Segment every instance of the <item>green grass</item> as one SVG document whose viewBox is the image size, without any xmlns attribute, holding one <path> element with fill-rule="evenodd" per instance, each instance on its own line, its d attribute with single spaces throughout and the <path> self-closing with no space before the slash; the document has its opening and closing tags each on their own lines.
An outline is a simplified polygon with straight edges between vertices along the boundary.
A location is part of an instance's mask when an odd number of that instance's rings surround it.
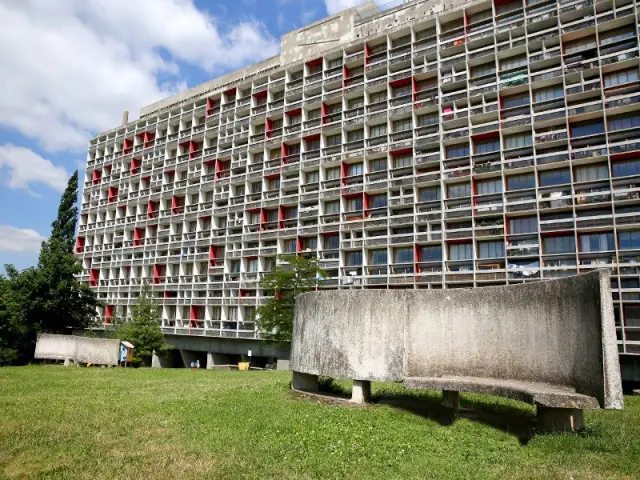
<svg viewBox="0 0 640 480">
<path fill-rule="evenodd" d="M 438 392 L 409 392 L 398 385 L 374 384 L 373 392 L 380 404 L 366 408 L 337 405 L 294 395 L 289 389 L 290 375 L 286 372 L 222 372 L 179 370 L 63 368 L 58 365 L 0 369 L 0 478 L 84 478 L 89 479 L 276 478 L 282 480 L 300 478 L 590 478 L 638 478 L 640 474 L 640 397 L 627 397 L 624 412 L 595 411 L 587 413 L 588 431 L 582 435 L 527 435 L 534 411 L 530 406 L 503 399 L 476 395 L 463 395 L 463 407 L 471 408 L 454 421 L 438 405 Z M 337 391 L 350 389 L 347 381 L 327 386 Z"/>
</svg>

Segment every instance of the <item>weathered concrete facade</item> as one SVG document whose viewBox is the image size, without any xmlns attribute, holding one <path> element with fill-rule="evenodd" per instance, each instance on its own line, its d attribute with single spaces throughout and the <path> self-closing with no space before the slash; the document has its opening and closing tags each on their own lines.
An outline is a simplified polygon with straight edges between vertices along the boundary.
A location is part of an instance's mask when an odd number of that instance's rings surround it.
<svg viewBox="0 0 640 480">
<path fill-rule="evenodd" d="M 295 372 L 366 381 L 404 381 L 407 386 L 415 388 L 438 388 L 450 391 L 477 391 L 510 397 L 548 407 L 621 409 L 623 403 L 608 272 L 600 271 L 577 276 L 537 283 L 479 289 L 431 290 L 315 292 L 302 295 L 297 301 L 291 360 L 291 369 Z"/>
<path fill-rule="evenodd" d="M 34 357 L 35 359 L 50 360 L 71 360 L 75 363 L 89 363 L 101 365 L 117 365 L 119 358 L 120 340 L 114 339 L 95 338 L 67 335 L 45 334 L 39 334 L 37 342 Z"/>
</svg>

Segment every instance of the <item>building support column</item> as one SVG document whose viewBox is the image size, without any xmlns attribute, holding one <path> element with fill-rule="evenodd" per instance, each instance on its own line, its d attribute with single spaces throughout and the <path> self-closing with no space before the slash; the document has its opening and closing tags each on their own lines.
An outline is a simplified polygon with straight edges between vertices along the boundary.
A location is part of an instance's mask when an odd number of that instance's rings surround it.
<svg viewBox="0 0 640 480">
<path fill-rule="evenodd" d="M 538 427 L 542 430 L 548 432 L 555 432 L 568 431 L 575 432 L 585 429 L 584 413 L 582 409 L 570 408 L 554 408 L 537 406 L 537 417 Z"/>
<path fill-rule="evenodd" d="M 296 390 L 306 391 L 311 392 L 317 392 L 319 387 L 318 386 L 318 375 L 307 374 L 294 371 L 292 374 L 292 388 Z"/>
<path fill-rule="evenodd" d="M 154 352 L 152 356 L 152 360 L 151 365 L 152 368 L 171 368 L 172 366 L 171 361 L 168 359 L 164 357 L 159 356 Z"/>
<path fill-rule="evenodd" d="M 231 360 L 228 355 L 219 353 L 207 352 L 206 369 L 230 369 Z"/>
<path fill-rule="evenodd" d="M 370 401 L 371 391 L 371 382 L 364 380 L 353 380 L 352 393 L 351 401 L 360 404 L 367 403 Z"/>
</svg>

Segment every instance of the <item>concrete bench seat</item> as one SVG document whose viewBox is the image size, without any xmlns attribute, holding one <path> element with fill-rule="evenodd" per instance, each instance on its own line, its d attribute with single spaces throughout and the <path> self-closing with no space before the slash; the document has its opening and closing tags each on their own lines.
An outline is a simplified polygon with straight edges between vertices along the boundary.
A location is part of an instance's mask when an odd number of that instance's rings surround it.
<svg viewBox="0 0 640 480">
<path fill-rule="evenodd" d="M 488 394 L 522 401 L 537 406 L 539 423 L 554 429 L 577 429 L 584 425 L 582 410 L 594 408 L 623 409 L 623 402 L 609 273 L 603 270 L 572 277 L 506 286 L 468 289 L 420 290 L 356 290 L 312 292 L 297 296 L 290 367 L 294 371 L 292 386 L 302 390 L 316 390 L 318 375 L 353 380 L 352 401 L 365 403 L 370 396 L 370 381 L 402 382 L 410 389 L 442 389 L 447 405 L 458 408 L 460 391 Z"/>
<path fill-rule="evenodd" d="M 404 386 L 410 389 L 439 390 L 457 392 L 477 393 L 508 398 L 524 402 L 536 406 L 555 408 L 597 409 L 599 405 L 597 398 L 575 392 L 573 389 L 540 383 L 486 378 L 462 377 L 445 376 L 447 377 L 430 378 L 412 377 L 403 379 Z"/>
</svg>

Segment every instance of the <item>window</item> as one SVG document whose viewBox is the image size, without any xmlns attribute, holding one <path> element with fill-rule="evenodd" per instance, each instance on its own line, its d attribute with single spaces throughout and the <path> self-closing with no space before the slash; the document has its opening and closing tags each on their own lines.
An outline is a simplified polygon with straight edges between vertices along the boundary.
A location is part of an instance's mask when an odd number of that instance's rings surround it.
<svg viewBox="0 0 640 480">
<path fill-rule="evenodd" d="M 600 134 L 604 133 L 604 123 L 601 119 L 582 122 L 570 125 L 571 135 L 573 137 L 578 137 L 591 135 Z"/>
<path fill-rule="evenodd" d="M 636 175 L 640 174 L 640 160 L 628 160 L 624 161 L 620 161 L 612 163 L 613 177 L 622 177 L 627 176 Z"/>
<path fill-rule="evenodd" d="M 312 151 L 319 150 L 320 148 L 320 140 L 319 139 L 317 140 L 308 141 L 307 143 L 307 146 L 306 151 Z"/>
<path fill-rule="evenodd" d="M 402 132 L 411 130 L 413 127 L 411 118 L 407 118 L 407 119 L 398 120 L 393 123 L 393 128 L 394 132 Z"/>
<path fill-rule="evenodd" d="M 238 317 L 238 308 L 236 307 L 228 307 L 227 312 L 227 320 L 232 321 L 237 321 Z"/>
<path fill-rule="evenodd" d="M 340 207 L 339 200 L 334 200 L 336 201 L 331 201 L 325 202 L 325 206 L 324 210 L 325 214 L 338 214 L 340 211 Z"/>
<path fill-rule="evenodd" d="M 449 260 L 455 261 L 462 260 L 469 260 L 473 259 L 473 247 L 471 243 L 467 244 L 459 244 L 449 245 Z"/>
<path fill-rule="evenodd" d="M 564 97 L 564 90 L 562 85 L 556 85 L 542 89 L 538 90 L 534 92 L 536 102 L 542 102 L 552 100 L 558 98 Z"/>
<path fill-rule="evenodd" d="M 370 104 L 375 103 L 382 102 L 387 100 L 387 92 L 385 91 L 380 91 L 382 92 L 378 92 L 370 94 Z"/>
<path fill-rule="evenodd" d="M 538 224 L 537 217 L 524 217 L 520 218 L 509 219 L 509 234 L 517 234 L 534 233 L 538 231 Z"/>
<path fill-rule="evenodd" d="M 249 216 L 248 221 L 250 225 L 252 225 L 260 223 L 260 212 L 249 212 Z"/>
<path fill-rule="evenodd" d="M 350 99 L 348 101 L 348 108 L 351 109 L 358 108 L 362 108 L 364 105 L 364 100 L 363 96 L 358 98 Z"/>
<path fill-rule="evenodd" d="M 301 123 L 302 118 L 300 114 L 295 114 L 297 115 L 289 115 L 289 125 L 297 125 Z"/>
<path fill-rule="evenodd" d="M 345 260 L 347 266 L 361 266 L 362 264 L 362 252 L 357 251 L 359 252 L 348 252 L 347 251 Z"/>
<path fill-rule="evenodd" d="M 342 139 L 341 134 L 337 134 L 335 135 L 327 136 L 326 139 L 326 145 L 330 147 L 331 146 L 336 146 L 341 144 L 342 143 Z"/>
<path fill-rule="evenodd" d="M 420 92 L 431 88 L 435 88 L 438 87 L 438 83 L 437 78 L 431 78 L 433 79 L 428 79 L 417 81 L 416 86 L 416 91 Z"/>
<path fill-rule="evenodd" d="M 482 154 L 497 151 L 500 149 L 500 144 L 498 138 L 494 139 L 483 141 L 475 143 L 475 154 Z"/>
<path fill-rule="evenodd" d="M 504 241 L 493 241 L 491 242 L 478 242 L 478 248 L 479 258 L 483 259 L 496 258 L 501 258 L 505 256 L 504 247 Z"/>
<path fill-rule="evenodd" d="M 298 144 L 286 145 L 285 144 L 286 150 L 288 155 L 292 155 L 299 154 L 301 151 L 301 147 L 300 143 L 296 143 Z"/>
<path fill-rule="evenodd" d="M 607 31 L 599 34 L 600 45 L 603 46 L 617 42 L 626 39 L 635 37 L 635 31 L 633 27 L 626 27 L 618 29 Z"/>
<path fill-rule="evenodd" d="M 421 262 L 442 261 L 442 246 L 425 246 L 420 248 L 419 253 L 419 259 Z"/>
<path fill-rule="evenodd" d="M 505 70 L 528 65 L 528 60 L 526 55 L 517 56 L 511 57 L 501 61 L 500 65 L 500 69 Z"/>
<path fill-rule="evenodd" d="M 377 125 L 370 127 L 370 137 L 376 137 L 380 136 L 387 135 L 387 124 L 379 124 L 381 125 Z"/>
<path fill-rule="evenodd" d="M 258 272 L 258 259 L 249 259 L 247 263 L 247 271 L 250 272 Z"/>
<path fill-rule="evenodd" d="M 505 149 L 511 149 L 524 147 L 532 145 L 532 137 L 531 133 L 520 133 L 522 134 L 511 135 L 504 138 L 504 145 Z"/>
<path fill-rule="evenodd" d="M 374 172 L 383 171 L 387 169 L 387 160 L 388 159 L 384 158 L 383 159 L 379 159 L 370 161 L 369 166 L 369 170 L 370 172 Z"/>
<path fill-rule="evenodd" d="M 272 121 L 271 129 L 274 130 L 276 130 L 282 128 L 283 124 L 283 120 L 281 119 L 277 119 Z"/>
<path fill-rule="evenodd" d="M 352 131 L 347 133 L 347 141 L 350 142 L 358 141 L 363 139 L 363 131 L 361 128 L 360 130 Z"/>
<path fill-rule="evenodd" d="M 420 201 L 422 202 L 439 201 L 441 198 L 441 191 L 440 187 L 431 187 L 429 188 L 424 188 L 419 191 Z"/>
<path fill-rule="evenodd" d="M 506 109 L 516 107 L 522 106 L 530 104 L 530 100 L 528 92 L 524 93 L 505 97 L 502 98 L 502 108 Z"/>
<path fill-rule="evenodd" d="M 471 183 L 463 183 L 461 184 L 453 184 L 447 186 L 447 197 L 451 199 L 451 198 L 455 198 L 466 197 L 471 195 Z"/>
<path fill-rule="evenodd" d="M 329 236 L 325 237 L 324 246 L 325 249 L 338 249 L 340 240 L 338 235 L 331 235 L 333 236 Z"/>
<path fill-rule="evenodd" d="M 571 42 L 567 42 L 563 47 L 563 52 L 565 55 L 585 50 L 590 48 L 594 48 L 597 46 L 595 37 L 586 37 L 588 38 L 583 38 Z"/>
<path fill-rule="evenodd" d="M 313 171 L 311 172 L 307 172 L 306 175 L 306 183 L 317 183 L 319 180 L 319 172 L 317 171 Z"/>
<path fill-rule="evenodd" d="M 575 240 L 573 235 L 564 236 L 550 237 L 544 238 L 544 253 L 547 254 L 575 253 Z"/>
<path fill-rule="evenodd" d="M 387 207 L 387 195 L 385 194 L 381 194 L 379 195 L 371 196 L 370 199 L 370 203 L 369 208 L 382 208 Z"/>
<path fill-rule="evenodd" d="M 353 197 L 355 198 L 350 198 L 346 199 L 346 211 L 349 212 L 357 211 L 362 210 L 363 206 L 363 201 L 361 197 Z"/>
<path fill-rule="evenodd" d="M 406 85 L 398 87 L 393 89 L 394 98 L 397 98 L 402 96 L 409 95 L 412 93 L 412 87 L 409 83 L 409 85 Z"/>
<path fill-rule="evenodd" d="M 495 63 L 493 61 L 488 63 L 487 63 L 471 68 L 471 79 L 486 75 L 494 74 L 496 71 Z"/>
<path fill-rule="evenodd" d="M 327 112 L 329 115 L 334 114 L 336 114 L 342 112 L 342 104 L 338 103 L 334 104 L 327 106 Z"/>
<path fill-rule="evenodd" d="M 265 133 L 265 124 L 261 124 L 259 125 L 255 125 L 254 128 L 254 134 L 261 134 Z"/>
<path fill-rule="evenodd" d="M 294 219 L 298 217 L 298 211 L 297 207 L 293 206 L 291 207 L 287 207 L 284 211 L 284 219 L 286 220 L 290 219 Z"/>
<path fill-rule="evenodd" d="M 477 194 L 481 195 L 488 194 L 502 193 L 502 179 L 491 179 L 493 180 L 478 181 L 476 185 L 477 187 Z"/>
<path fill-rule="evenodd" d="M 241 266 L 240 264 L 240 260 L 234 260 L 230 262 L 230 272 L 233 273 L 239 273 L 240 271 Z"/>
<path fill-rule="evenodd" d="M 251 193 L 260 193 L 262 190 L 262 185 L 260 182 L 256 182 L 256 183 L 251 184 Z"/>
<path fill-rule="evenodd" d="M 571 179 L 569 169 L 559 169 L 557 170 L 543 171 L 539 173 L 539 178 L 540 186 L 542 187 L 565 184 L 571 183 Z"/>
<path fill-rule="evenodd" d="M 618 232 L 619 248 L 621 250 L 640 249 L 640 231 L 624 231 Z"/>
<path fill-rule="evenodd" d="M 615 250 L 614 237 L 612 232 L 607 232 L 603 233 L 585 234 L 579 236 L 580 246 L 580 252 L 593 252 Z"/>
<path fill-rule="evenodd" d="M 245 185 L 235 186 L 235 196 L 240 196 L 244 195 L 245 191 Z"/>
<path fill-rule="evenodd" d="M 268 179 L 267 184 L 267 189 L 270 190 L 278 190 L 280 187 L 280 177 L 276 178 Z"/>
<path fill-rule="evenodd" d="M 609 170 L 607 164 L 602 164 L 598 165 L 593 165 L 578 167 L 575 168 L 575 181 L 578 182 L 594 181 L 609 178 Z"/>
<path fill-rule="evenodd" d="M 266 210 L 265 213 L 265 221 L 268 222 L 277 222 L 278 220 L 278 210 Z"/>
<path fill-rule="evenodd" d="M 413 158 L 412 155 L 400 155 L 402 156 L 393 157 L 393 162 L 394 168 L 399 168 L 412 166 L 413 162 Z"/>
<path fill-rule="evenodd" d="M 640 115 L 636 114 L 631 114 L 629 115 L 625 115 L 614 117 L 610 117 L 608 120 L 608 127 L 609 131 L 614 131 L 640 127 Z"/>
<path fill-rule="evenodd" d="M 605 87 L 612 87 L 638 81 L 639 79 L 639 73 L 637 68 L 631 68 L 633 69 L 624 70 L 610 73 L 605 75 L 604 79 L 605 81 Z"/>
<path fill-rule="evenodd" d="M 307 113 L 307 119 L 310 120 L 319 119 L 321 116 L 321 109 L 318 108 L 318 109 L 309 110 Z"/>
<path fill-rule="evenodd" d="M 342 65 L 342 58 L 338 58 L 334 59 L 331 59 L 327 61 L 327 68 L 330 69 L 338 67 Z"/>
<path fill-rule="evenodd" d="M 256 316 L 256 307 L 244 307 L 244 316 L 245 322 L 250 322 L 255 320 Z"/>
<path fill-rule="evenodd" d="M 274 149 L 269 152 L 269 159 L 271 160 L 275 160 L 281 158 L 281 149 Z"/>
<path fill-rule="evenodd" d="M 371 265 L 387 265 L 387 249 L 381 250 L 374 250 L 370 251 L 369 261 Z"/>
<path fill-rule="evenodd" d="M 413 263 L 414 259 L 414 251 L 413 247 L 403 247 L 394 249 L 394 263 Z"/>
<path fill-rule="evenodd" d="M 437 124 L 439 123 L 439 116 L 436 112 L 431 114 L 427 114 L 419 116 L 417 120 L 418 120 L 418 126 L 425 126 Z"/>
<path fill-rule="evenodd" d="M 446 158 L 453 158 L 467 156 L 469 155 L 469 144 L 463 145 L 456 145 L 447 147 L 446 152 Z"/>
<path fill-rule="evenodd" d="M 309 249 L 312 250 L 316 250 L 317 248 L 317 239 L 318 238 L 315 237 L 311 238 L 303 238 L 302 241 L 302 249 L 305 250 Z"/>
<path fill-rule="evenodd" d="M 295 253 L 297 250 L 297 243 L 296 239 L 288 239 L 284 241 L 284 249 L 285 253 Z"/>
<path fill-rule="evenodd" d="M 327 168 L 325 172 L 326 181 L 327 180 L 332 180 L 339 179 L 340 177 L 340 167 L 333 167 L 331 168 Z"/>
<path fill-rule="evenodd" d="M 351 164 L 347 164 L 347 176 L 362 175 L 363 171 L 363 164 L 361 163 L 355 163 Z"/>
<path fill-rule="evenodd" d="M 524 174 L 507 177 L 507 188 L 509 191 L 514 190 L 527 189 L 535 187 L 535 178 L 533 172 L 528 174 Z"/>
</svg>

